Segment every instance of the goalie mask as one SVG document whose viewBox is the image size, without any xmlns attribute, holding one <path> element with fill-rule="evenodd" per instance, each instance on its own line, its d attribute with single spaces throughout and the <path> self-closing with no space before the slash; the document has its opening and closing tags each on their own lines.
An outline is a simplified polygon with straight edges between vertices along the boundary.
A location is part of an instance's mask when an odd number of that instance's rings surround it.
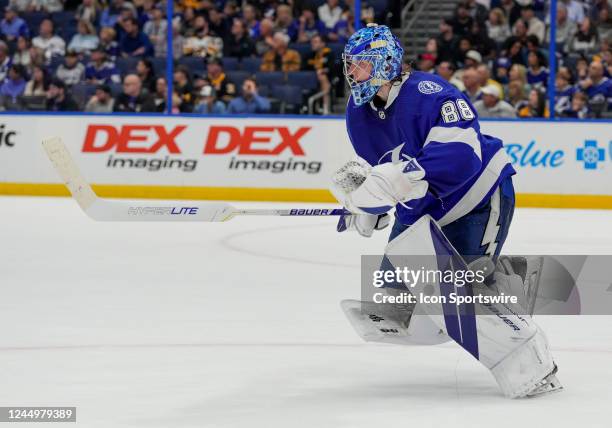
<svg viewBox="0 0 612 428">
<path fill-rule="evenodd" d="M 350 87 L 354 103 L 358 106 L 369 102 L 383 85 L 397 77 L 401 74 L 402 67 L 403 49 L 398 40 L 387 26 L 379 26 L 375 24 L 370 24 L 365 28 L 361 29 L 352 35 L 346 45 L 342 55 L 344 67 L 344 73 Z"/>
</svg>

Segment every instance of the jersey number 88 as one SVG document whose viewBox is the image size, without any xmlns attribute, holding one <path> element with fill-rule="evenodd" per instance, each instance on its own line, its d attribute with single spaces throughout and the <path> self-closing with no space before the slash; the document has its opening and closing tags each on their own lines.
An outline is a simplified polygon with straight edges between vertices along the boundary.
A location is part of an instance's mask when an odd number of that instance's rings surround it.
<svg viewBox="0 0 612 428">
<path fill-rule="evenodd" d="M 458 99 L 454 101 L 447 101 L 442 105 L 441 112 L 442 117 L 444 122 L 447 123 L 457 122 L 461 119 L 466 120 L 471 120 L 476 117 L 466 101 L 462 99 Z"/>
</svg>

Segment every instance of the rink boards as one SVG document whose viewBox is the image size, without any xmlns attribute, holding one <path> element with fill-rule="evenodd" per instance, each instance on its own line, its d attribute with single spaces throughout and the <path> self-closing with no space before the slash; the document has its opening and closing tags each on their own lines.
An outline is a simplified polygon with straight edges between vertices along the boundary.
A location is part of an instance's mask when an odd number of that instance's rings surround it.
<svg viewBox="0 0 612 428">
<path fill-rule="evenodd" d="M 342 118 L 284 117 L 224 117 L 81 115 L 6 115 L 0 122 L 0 194 L 68 196 L 42 149 L 40 141 L 53 136 L 62 137 L 86 178 L 100 195 L 108 197 L 137 197 L 142 198 L 333 202 L 333 198 L 327 190 L 330 174 L 353 155 Z M 612 126 L 611 122 L 482 121 L 482 132 L 503 138 L 508 156 L 519 173 L 514 180 L 520 206 L 595 208 L 612 208 Z"/>
</svg>

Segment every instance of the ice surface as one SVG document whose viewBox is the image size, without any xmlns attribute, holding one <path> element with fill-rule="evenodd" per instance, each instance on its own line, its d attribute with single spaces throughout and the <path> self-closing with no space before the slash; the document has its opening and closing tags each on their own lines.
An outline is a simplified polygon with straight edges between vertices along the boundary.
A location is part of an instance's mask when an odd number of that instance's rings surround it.
<svg viewBox="0 0 612 428">
<path fill-rule="evenodd" d="M 531 400 L 508 400 L 502 397 L 491 375 L 466 353 L 453 344 L 431 347 L 406 347 L 361 343 L 338 308 L 340 299 L 359 297 L 359 255 L 380 253 L 385 244 L 386 232 L 369 240 L 353 235 L 335 233 L 335 220 L 317 218 L 238 218 L 226 223 L 204 224 L 135 223 L 125 224 L 96 223 L 88 219 L 69 198 L 0 198 L 0 405 L 55 405 L 78 406 L 76 427 L 289 427 L 349 428 L 398 426 L 417 427 L 611 427 L 610 398 L 612 391 L 612 317 L 539 317 L 554 350 L 565 392 Z M 612 254 L 612 211 L 597 211 L 518 209 L 505 253 Z"/>
</svg>

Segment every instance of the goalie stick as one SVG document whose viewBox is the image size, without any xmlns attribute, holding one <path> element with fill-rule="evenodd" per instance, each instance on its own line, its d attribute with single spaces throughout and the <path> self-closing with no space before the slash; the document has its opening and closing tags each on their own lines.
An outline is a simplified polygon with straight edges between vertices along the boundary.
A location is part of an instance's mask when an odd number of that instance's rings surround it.
<svg viewBox="0 0 612 428">
<path fill-rule="evenodd" d="M 338 216 L 351 213 L 341 208 L 329 209 L 325 208 L 315 209 L 310 208 L 278 209 L 239 209 L 226 202 L 212 203 L 162 203 L 132 200 L 110 200 L 99 198 L 85 180 L 60 137 L 53 137 L 43 141 L 42 144 L 49 158 L 73 197 L 77 202 L 82 210 L 92 219 L 98 221 L 179 221 L 216 222 L 227 221 L 238 215 L 283 216 Z"/>
</svg>

